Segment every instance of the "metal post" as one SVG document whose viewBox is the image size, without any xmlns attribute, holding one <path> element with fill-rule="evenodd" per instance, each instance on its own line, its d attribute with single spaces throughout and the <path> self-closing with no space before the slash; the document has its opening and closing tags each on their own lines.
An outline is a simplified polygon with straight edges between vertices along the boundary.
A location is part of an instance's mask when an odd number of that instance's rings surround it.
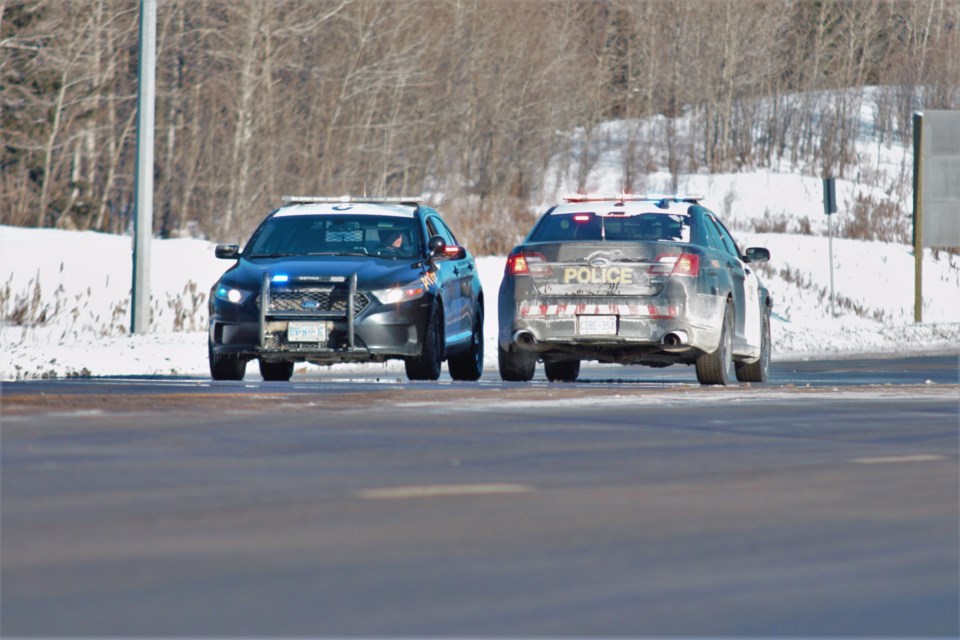
<svg viewBox="0 0 960 640">
<path fill-rule="evenodd" d="M 922 220 L 922 200 L 923 182 L 922 178 L 923 162 L 923 112 L 914 112 L 913 117 L 914 157 L 913 203 L 914 207 L 913 224 L 913 238 L 915 262 L 915 291 L 914 314 L 915 323 L 922 323 L 922 277 L 923 255 Z"/>
<path fill-rule="evenodd" d="M 355 348 L 354 323 L 354 313 L 355 315 L 354 300 L 357 289 L 357 275 L 354 271 L 350 276 L 348 288 L 348 293 L 349 297 L 347 303 L 347 324 L 348 342 L 349 350 L 353 351 Z"/>
<path fill-rule="evenodd" d="M 824 211 L 828 219 L 828 246 L 830 278 L 830 303 L 831 317 L 835 317 L 834 298 L 835 300 L 834 287 L 833 252 L 832 247 L 832 215 L 837 212 L 836 199 L 836 182 L 834 177 L 826 177 L 823 179 L 824 205 Z"/>
<path fill-rule="evenodd" d="M 830 281 L 830 298 L 831 318 L 836 317 L 835 313 L 834 304 L 835 295 L 834 294 L 834 273 L 833 260 L 832 237 L 832 215 L 828 215 L 828 245 L 829 259 Z"/>
<path fill-rule="evenodd" d="M 154 127 L 155 115 L 156 7 L 156 0 L 140 0 L 140 39 L 138 73 L 136 183 L 133 251 L 133 273 L 131 315 L 131 333 L 147 333 L 150 329 L 150 244 L 152 236 L 153 218 Z"/>
<path fill-rule="evenodd" d="M 270 289 L 271 277 L 269 273 L 263 272 L 261 280 L 259 314 L 259 330 L 258 345 L 261 349 L 266 347 L 266 335 L 267 313 L 270 306 Z"/>
</svg>

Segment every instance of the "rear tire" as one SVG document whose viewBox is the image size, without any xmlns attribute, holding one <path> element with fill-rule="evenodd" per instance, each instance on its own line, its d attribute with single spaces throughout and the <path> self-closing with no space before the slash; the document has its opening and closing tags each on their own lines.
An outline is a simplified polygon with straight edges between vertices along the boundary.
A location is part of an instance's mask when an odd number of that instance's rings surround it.
<svg viewBox="0 0 960 640">
<path fill-rule="evenodd" d="M 575 382 L 580 372 L 581 362 L 578 360 L 567 360 L 565 361 L 556 361 L 552 362 L 548 361 L 544 363 L 545 374 L 550 382 Z"/>
<path fill-rule="evenodd" d="M 535 372 L 537 359 L 535 354 L 529 352 L 519 351 L 512 352 L 506 351 L 498 345 L 498 366 L 501 379 L 505 381 L 509 381 L 526 382 L 532 380 Z"/>
<path fill-rule="evenodd" d="M 481 377 L 483 370 L 484 351 L 483 330 L 483 308 L 477 307 L 475 313 L 474 327 L 469 351 L 462 354 L 448 359 L 448 369 L 451 376 L 454 380 L 465 381 L 477 381 Z"/>
<path fill-rule="evenodd" d="M 735 363 L 736 375 L 737 380 L 741 382 L 751 382 L 762 383 L 768 380 L 771 351 L 770 318 L 770 314 L 767 310 L 763 316 L 763 320 L 761 340 L 761 353 L 759 359 L 753 363 Z"/>
<path fill-rule="evenodd" d="M 439 312 L 434 308 L 431 312 L 424 336 L 424 342 L 420 355 L 415 357 L 409 357 L 405 359 L 405 366 L 406 374 L 409 380 L 437 380 L 440 375 L 442 364 L 442 321 Z"/>
<path fill-rule="evenodd" d="M 259 367 L 261 375 L 264 381 L 289 381 L 293 374 L 294 366 L 294 362 L 265 362 L 259 359 Z"/>
<path fill-rule="evenodd" d="M 213 380 L 221 380 L 238 381 L 243 380 L 246 368 L 246 360 L 239 355 L 227 354 L 214 354 L 209 344 L 208 347 L 208 354 L 210 373 Z"/>
<path fill-rule="evenodd" d="M 703 385 L 727 385 L 734 379 L 732 351 L 733 347 L 733 309 L 727 302 L 719 345 L 713 352 L 701 355 L 696 361 L 696 373 L 698 381 Z"/>
</svg>

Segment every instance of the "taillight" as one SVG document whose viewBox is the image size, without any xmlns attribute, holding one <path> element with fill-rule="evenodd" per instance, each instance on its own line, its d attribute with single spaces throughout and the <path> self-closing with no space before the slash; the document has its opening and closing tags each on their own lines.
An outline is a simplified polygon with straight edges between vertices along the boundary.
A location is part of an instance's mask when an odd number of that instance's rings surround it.
<svg viewBox="0 0 960 640">
<path fill-rule="evenodd" d="M 508 255 L 506 267 L 506 273 L 509 275 L 524 275 L 547 276 L 552 275 L 552 269 L 547 262 L 545 256 L 537 252 L 529 252 L 517 251 Z"/>
<path fill-rule="evenodd" d="M 682 253 L 679 257 L 671 274 L 672 275 L 697 276 L 699 273 L 699 255 L 686 253 Z"/>
<path fill-rule="evenodd" d="M 700 258 L 698 254 L 684 253 L 679 254 L 666 254 L 657 256 L 654 264 L 649 267 L 648 271 L 653 275 L 688 276 L 697 276 L 699 273 L 699 266 Z"/>
<path fill-rule="evenodd" d="M 529 271 L 527 265 L 526 260 L 522 252 L 518 251 L 510 254 L 507 259 L 506 268 L 505 270 L 508 275 L 529 275 Z"/>
</svg>

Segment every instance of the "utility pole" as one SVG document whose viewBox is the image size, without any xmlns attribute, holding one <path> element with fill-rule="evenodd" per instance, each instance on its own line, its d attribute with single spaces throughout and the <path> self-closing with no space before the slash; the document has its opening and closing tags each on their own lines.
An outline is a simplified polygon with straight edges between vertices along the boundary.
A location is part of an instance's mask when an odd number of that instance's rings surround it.
<svg viewBox="0 0 960 640">
<path fill-rule="evenodd" d="M 914 323 L 922 323 L 922 304 L 923 300 L 922 287 L 922 274 L 924 247 L 922 230 L 923 226 L 923 195 L 923 112 L 913 112 L 914 167 L 913 204 L 914 208 L 913 225 L 913 243 L 915 263 L 914 282 L 915 286 L 914 309 Z"/>
<path fill-rule="evenodd" d="M 155 114 L 156 7 L 156 0 L 140 0 L 140 34 L 138 76 L 136 177 L 133 252 L 133 271 L 131 317 L 131 333 L 149 333 L 151 323 L 150 286 L 150 245 L 152 237 L 153 217 L 154 132 Z"/>
</svg>

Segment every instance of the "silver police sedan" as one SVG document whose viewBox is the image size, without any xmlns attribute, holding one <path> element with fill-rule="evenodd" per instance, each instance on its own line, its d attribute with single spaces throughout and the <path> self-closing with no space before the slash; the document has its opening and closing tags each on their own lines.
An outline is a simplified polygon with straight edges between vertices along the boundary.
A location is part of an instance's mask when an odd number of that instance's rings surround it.
<svg viewBox="0 0 960 640">
<path fill-rule="evenodd" d="M 509 253 L 499 293 L 498 363 L 501 377 L 508 381 L 530 381 L 540 360 L 550 381 L 575 381 L 582 360 L 661 367 L 677 364 L 694 365 L 700 384 L 723 386 L 734 381 L 763 382 L 767 380 L 771 349 L 770 329 L 771 297 L 753 266 L 771 258 L 768 249 L 755 247 L 741 251 L 726 227 L 713 212 L 700 203 L 701 196 L 673 195 L 573 195 L 544 212 L 523 243 Z"/>
</svg>

